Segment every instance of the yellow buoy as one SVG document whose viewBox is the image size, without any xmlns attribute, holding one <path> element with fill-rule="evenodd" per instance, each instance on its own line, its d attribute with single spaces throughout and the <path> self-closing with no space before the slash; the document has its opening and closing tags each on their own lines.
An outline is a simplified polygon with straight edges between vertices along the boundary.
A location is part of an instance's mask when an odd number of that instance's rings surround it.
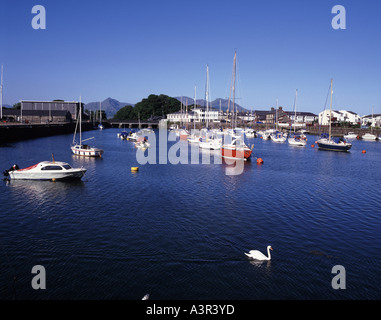
<svg viewBox="0 0 381 320">
<path fill-rule="evenodd" d="M 133 172 L 137 172 L 139 169 L 139 167 L 131 167 L 131 171 Z"/>
</svg>

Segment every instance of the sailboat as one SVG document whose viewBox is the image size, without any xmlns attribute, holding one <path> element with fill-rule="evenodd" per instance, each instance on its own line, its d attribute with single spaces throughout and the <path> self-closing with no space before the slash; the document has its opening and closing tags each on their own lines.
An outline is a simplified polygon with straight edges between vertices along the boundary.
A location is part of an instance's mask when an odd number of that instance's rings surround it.
<svg viewBox="0 0 381 320">
<path fill-rule="evenodd" d="M 270 134 L 270 139 L 274 142 L 279 143 L 283 143 L 286 141 L 286 137 L 283 134 L 283 133 L 278 130 L 278 121 L 279 123 L 278 116 L 278 100 L 277 98 L 276 115 L 276 120 L 275 118 L 276 124 L 276 128 L 274 133 Z"/>
<path fill-rule="evenodd" d="M 295 99 L 294 106 L 295 113 L 294 116 L 294 130 L 293 134 L 290 134 L 288 141 L 289 145 L 296 146 L 306 146 L 307 140 L 306 138 L 302 138 L 304 137 L 300 134 L 297 134 L 296 131 L 295 120 L 296 122 L 296 110 L 297 96 L 298 90 L 296 89 Z M 291 128 L 290 129 L 291 131 Z"/>
<path fill-rule="evenodd" d="M 89 146 L 88 144 L 83 144 L 83 142 L 93 139 L 94 139 L 94 137 L 83 140 L 82 139 L 82 128 L 81 130 L 82 122 L 82 106 L 81 99 L 80 97 L 80 101 L 79 106 L 80 104 L 78 115 L 76 126 L 73 138 L 73 142 L 71 148 L 73 154 L 81 156 L 92 157 L 101 157 L 104 152 L 104 150 L 99 148 Z M 78 125 L 79 127 L 79 141 L 78 143 L 75 141 Z"/>
<path fill-rule="evenodd" d="M 333 85 L 333 81 L 331 78 L 330 93 L 330 103 L 329 124 L 329 132 L 327 136 L 327 134 L 323 134 L 322 136 L 317 142 L 319 149 L 333 151 L 343 151 L 345 152 L 351 149 L 352 145 L 352 144 L 346 141 L 345 138 L 339 138 L 339 140 L 335 141 L 332 137 L 331 131 L 332 125 L 332 105 Z"/>
<path fill-rule="evenodd" d="M 246 145 L 243 139 L 243 133 L 241 137 L 232 137 L 231 143 L 223 144 L 221 148 L 222 157 L 230 159 L 242 159 L 246 160 L 250 158 L 252 152 L 253 144 L 251 149 Z M 237 55 L 235 51 L 233 65 L 232 92 L 233 90 L 233 106 L 232 111 L 235 107 L 235 91 L 236 69 L 236 59 Z M 232 114 L 232 128 L 234 128 L 234 111 Z M 230 102 L 230 96 L 229 98 L 229 104 Z"/>
<path fill-rule="evenodd" d="M 222 139 L 218 139 L 214 133 L 209 130 L 209 116 L 210 118 L 209 109 L 209 69 L 207 64 L 206 83 L 206 90 L 205 95 L 206 93 L 206 110 L 205 114 L 206 122 L 206 128 L 201 131 L 201 133 L 202 133 L 200 137 L 199 148 L 204 149 L 213 150 L 217 150 L 221 149 Z"/>
<path fill-rule="evenodd" d="M 373 106 L 372 109 L 372 118 L 371 129 L 371 133 L 365 133 L 361 138 L 361 139 L 369 141 L 375 141 L 377 138 L 377 136 L 373 134 Z"/>
<path fill-rule="evenodd" d="M 101 105 L 101 101 L 100 103 L 100 113 L 99 118 L 100 116 L 100 122 L 98 126 L 99 129 L 102 130 L 104 129 L 104 126 L 102 124 L 102 118 Z"/>
</svg>

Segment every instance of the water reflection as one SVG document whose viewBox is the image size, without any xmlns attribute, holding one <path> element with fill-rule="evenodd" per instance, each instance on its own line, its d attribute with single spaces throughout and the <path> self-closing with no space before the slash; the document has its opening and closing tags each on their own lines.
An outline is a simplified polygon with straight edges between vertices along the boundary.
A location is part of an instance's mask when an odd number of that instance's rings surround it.
<svg viewBox="0 0 381 320">
<path fill-rule="evenodd" d="M 24 200 L 28 200 L 40 204 L 58 197 L 64 197 L 71 193 L 75 190 L 77 191 L 85 187 L 85 183 L 82 181 L 42 181 L 20 180 L 10 180 L 7 184 L 11 191 L 13 196 L 20 199 Z"/>
</svg>

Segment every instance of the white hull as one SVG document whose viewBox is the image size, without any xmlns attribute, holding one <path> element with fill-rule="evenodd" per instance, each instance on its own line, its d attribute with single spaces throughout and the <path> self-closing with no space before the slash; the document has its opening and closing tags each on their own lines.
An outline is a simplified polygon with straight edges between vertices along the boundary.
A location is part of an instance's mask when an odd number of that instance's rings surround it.
<svg viewBox="0 0 381 320">
<path fill-rule="evenodd" d="M 37 164 L 28 168 L 11 171 L 8 173 L 12 180 L 64 180 L 81 179 L 84 175 L 87 169 L 81 168 L 71 168 L 67 163 L 59 162 L 51 162 L 45 161 Z M 68 169 L 65 168 L 67 165 Z"/>
<path fill-rule="evenodd" d="M 296 140 L 293 138 L 289 138 L 288 141 L 289 144 L 295 146 L 306 146 L 307 141 L 305 140 Z"/>
<path fill-rule="evenodd" d="M 75 145 L 71 147 L 72 153 L 79 156 L 94 157 L 101 157 L 104 151 L 101 149 L 84 145 Z"/>
<path fill-rule="evenodd" d="M 368 133 L 362 136 L 363 141 L 364 140 L 373 141 L 377 139 L 377 136 L 373 134 L 368 134 Z"/>
<path fill-rule="evenodd" d="M 222 144 L 218 141 L 214 140 L 213 141 L 201 142 L 199 142 L 199 147 L 203 149 L 216 150 L 222 149 L 221 148 Z"/>
</svg>

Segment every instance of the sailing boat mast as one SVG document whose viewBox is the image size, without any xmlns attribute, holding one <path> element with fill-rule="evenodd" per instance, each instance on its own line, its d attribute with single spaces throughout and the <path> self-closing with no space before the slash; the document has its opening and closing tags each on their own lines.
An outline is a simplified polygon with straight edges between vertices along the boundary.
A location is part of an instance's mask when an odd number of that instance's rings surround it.
<svg viewBox="0 0 381 320">
<path fill-rule="evenodd" d="M 233 63 L 233 86 L 232 91 L 233 89 L 233 119 L 234 117 L 234 112 L 238 111 L 236 110 L 235 109 L 235 89 L 236 73 L 236 51 L 235 51 Z M 233 129 L 235 127 L 234 125 Z"/>
<path fill-rule="evenodd" d="M 295 99 L 295 103 L 294 110 L 295 108 L 294 123 L 294 134 L 296 130 L 296 124 L 295 126 L 296 120 L 296 114 L 297 116 L 296 111 L 297 97 L 298 89 L 296 89 Z"/>
<path fill-rule="evenodd" d="M 196 108 L 196 84 L 194 87 L 194 105 L 193 110 Z M 194 131 L 195 129 L 195 119 L 196 121 L 195 116 L 195 111 L 193 111 L 193 117 L 194 127 Z"/>
<path fill-rule="evenodd" d="M 80 139 L 80 140 L 79 144 L 82 145 L 82 132 L 81 128 L 82 122 L 82 110 L 81 95 L 80 97 L 80 101 L 79 116 L 79 129 L 80 135 L 79 133 Z"/>
<path fill-rule="evenodd" d="M 208 130 L 209 124 L 209 73 L 208 64 L 207 66 L 206 84 L 206 111 L 205 115 L 206 121 L 206 127 Z"/>
<path fill-rule="evenodd" d="M 333 87 L 333 79 L 331 79 L 331 83 L 330 96 L 330 109 L 329 126 L 329 140 L 331 140 L 331 128 L 332 112 L 332 103 Z"/>
<path fill-rule="evenodd" d="M 1 65 L 1 74 L 0 91 L 0 121 L 2 120 L 3 114 L 2 110 L 3 108 L 3 65 Z"/>
</svg>

